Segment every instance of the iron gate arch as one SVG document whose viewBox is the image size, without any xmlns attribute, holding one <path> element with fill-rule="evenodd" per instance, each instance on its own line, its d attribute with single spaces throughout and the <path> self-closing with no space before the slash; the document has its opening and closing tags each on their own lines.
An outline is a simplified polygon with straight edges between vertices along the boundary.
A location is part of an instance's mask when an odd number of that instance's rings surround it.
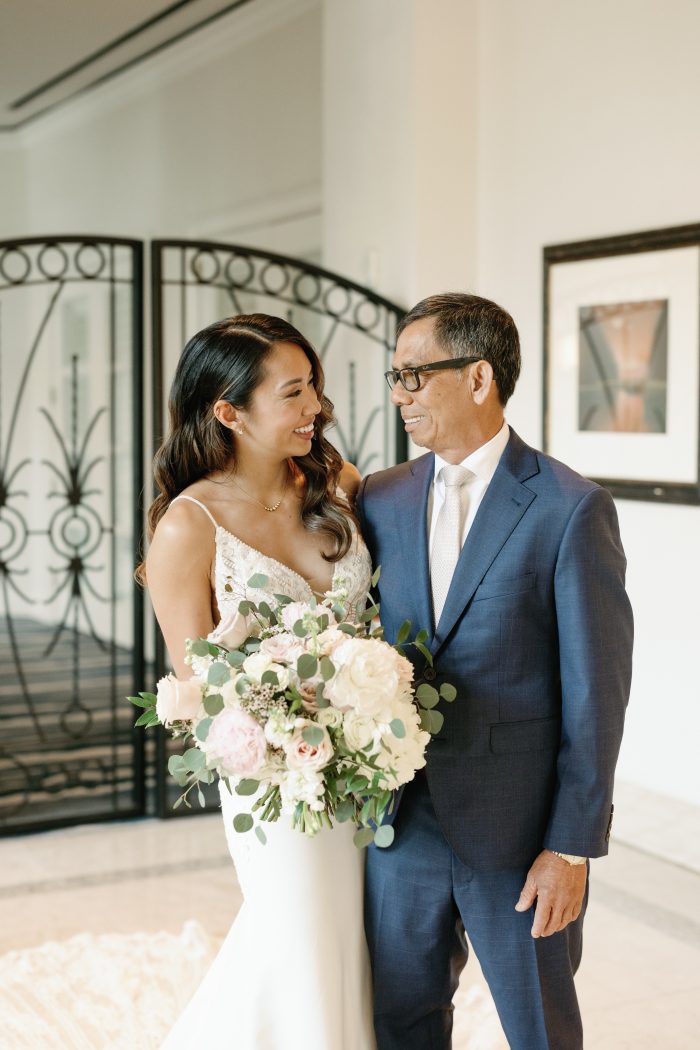
<svg viewBox="0 0 700 1050">
<path fill-rule="evenodd" d="M 143 470 L 142 301 L 144 248 L 139 240 L 69 235 L 0 241 L 0 618 L 3 628 L 0 647 L 0 834 L 138 814 L 144 811 L 143 735 L 133 731 L 133 714 L 123 697 L 142 685 L 144 673 L 142 595 L 131 577 L 141 531 Z"/>
<path fill-rule="evenodd" d="M 356 464 L 363 474 L 406 459 L 408 441 L 398 413 L 390 409 L 383 376 L 394 348 L 396 323 L 405 309 L 368 288 L 306 260 L 277 254 L 246 246 L 207 241 L 155 240 L 151 245 L 154 451 L 163 438 L 167 390 L 178 357 L 188 339 L 205 325 L 230 314 L 264 312 L 285 316 L 307 336 L 319 352 L 326 375 L 326 388 L 335 405 L 337 426 L 330 437 L 346 459 Z M 167 758 L 173 749 L 160 730 L 157 751 L 157 777 L 158 811 L 161 816 L 169 816 L 178 791 L 167 775 Z M 156 630 L 155 651 L 157 674 L 165 673 L 163 637 Z M 208 804 L 218 804 L 210 791 Z"/>
</svg>

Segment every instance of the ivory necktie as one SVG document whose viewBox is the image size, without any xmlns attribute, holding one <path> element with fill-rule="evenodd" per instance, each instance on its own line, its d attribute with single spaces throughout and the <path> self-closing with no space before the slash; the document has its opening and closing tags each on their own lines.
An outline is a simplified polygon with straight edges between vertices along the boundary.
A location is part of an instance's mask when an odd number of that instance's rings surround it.
<svg viewBox="0 0 700 1050">
<path fill-rule="evenodd" d="M 462 535 L 466 506 L 466 482 L 475 476 L 463 465 L 444 465 L 440 471 L 445 490 L 444 500 L 438 514 L 433 536 L 431 564 L 431 582 L 435 623 L 437 625 L 441 615 L 459 557 L 462 544 Z"/>
</svg>

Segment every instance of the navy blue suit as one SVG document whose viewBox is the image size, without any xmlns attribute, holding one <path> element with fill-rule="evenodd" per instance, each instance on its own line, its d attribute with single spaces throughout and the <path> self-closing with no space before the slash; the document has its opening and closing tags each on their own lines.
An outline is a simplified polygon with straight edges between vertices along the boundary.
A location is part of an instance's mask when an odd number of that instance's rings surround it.
<svg viewBox="0 0 700 1050">
<path fill-rule="evenodd" d="M 572 974 L 580 962 L 582 917 L 559 934 L 531 939 L 532 914 L 513 911 L 528 868 L 543 848 L 594 858 L 606 854 L 612 813 L 613 780 L 631 679 L 632 617 L 624 586 L 625 563 L 614 504 L 608 492 L 523 442 L 513 431 L 464 544 L 439 623 L 433 625 L 428 559 L 427 504 L 434 471 L 433 453 L 365 478 L 357 497 L 362 529 L 375 565 L 382 565 L 378 589 L 385 635 L 392 643 L 404 619 L 431 631 L 432 670 L 417 656 L 415 677 L 454 684 L 458 695 L 454 704 L 441 703 L 445 726 L 429 745 L 426 772 L 404 789 L 395 807 L 396 841 L 389 850 L 370 850 L 367 881 L 367 933 L 373 960 L 378 1050 L 419 1050 L 450 1047 L 451 1001 L 466 954 L 462 923 L 481 961 L 511 1046 L 520 1050 L 573 1050 L 583 1044 Z"/>
</svg>

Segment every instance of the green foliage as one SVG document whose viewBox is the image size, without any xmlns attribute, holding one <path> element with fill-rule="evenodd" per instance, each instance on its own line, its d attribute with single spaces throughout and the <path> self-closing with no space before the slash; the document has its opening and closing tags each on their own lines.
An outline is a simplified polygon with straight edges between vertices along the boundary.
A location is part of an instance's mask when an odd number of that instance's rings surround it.
<svg viewBox="0 0 700 1050">
<path fill-rule="evenodd" d="M 373 588 L 377 586 L 381 573 L 381 566 L 378 566 L 375 570 L 371 578 L 371 585 Z"/>
<path fill-rule="evenodd" d="M 320 672 L 324 682 L 330 680 L 334 675 L 336 670 L 334 664 L 328 656 L 322 656 L 320 662 Z"/>
<path fill-rule="evenodd" d="M 240 667 L 246 658 L 246 654 L 238 650 L 232 650 L 226 654 L 226 661 L 233 667 Z"/>
<path fill-rule="evenodd" d="M 240 833 L 244 833 L 248 831 L 253 827 L 254 821 L 252 816 L 247 813 L 238 813 L 233 820 L 233 826 L 236 832 Z"/>
<path fill-rule="evenodd" d="M 187 750 L 182 756 L 185 767 L 190 771 L 195 773 L 203 769 L 206 763 L 206 757 L 202 751 L 198 748 L 194 747 Z"/>
<path fill-rule="evenodd" d="M 267 843 L 267 839 L 266 835 L 264 831 L 260 826 L 255 826 L 255 832 L 256 836 L 263 846 Z"/>
<path fill-rule="evenodd" d="M 261 675 L 261 684 L 268 684 L 274 687 L 279 687 L 279 679 L 277 673 L 269 668 Z"/>
<path fill-rule="evenodd" d="M 443 683 L 440 688 L 439 693 L 440 697 L 447 702 L 451 703 L 456 699 L 457 691 L 455 687 L 450 683 Z"/>
<path fill-rule="evenodd" d="M 208 684 L 219 687 L 230 681 L 231 677 L 230 667 L 221 662 L 214 662 L 208 670 L 207 679 Z"/>
<path fill-rule="evenodd" d="M 224 707 L 223 695 L 217 693 L 209 695 L 204 698 L 203 705 L 205 710 L 208 715 L 214 717 L 222 711 Z"/>
<path fill-rule="evenodd" d="M 235 788 L 236 795 L 245 796 L 250 796 L 256 793 L 260 786 L 260 782 L 251 778 L 247 778 L 239 781 Z"/>
<path fill-rule="evenodd" d="M 303 680 L 313 677 L 316 673 L 318 668 L 318 659 L 307 652 L 298 658 L 297 663 L 297 672 L 300 678 Z"/>
<path fill-rule="evenodd" d="M 337 626 L 338 630 L 342 631 L 352 637 L 357 636 L 357 628 L 353 624 L 347 623 L 339 623 Z"/>
<path fill-rule="evenodd" d="M 255 573 L 247 582 L 247 586 L 252 589 L 263 590 L 268 586 L 269 578 L 265 574 L 259 573 Z"/>
<path fill-rule="evenodd" d="M 356 847 L 360 848 L 364 848 L 371 844 L 374 838 L 375 832 L 370 828 L 361 828 L 353 835 L 353 841 Z"/>
<path fill-rule="evenodd" d="M 395 718 L 390 723 L 390 727 L 394 735 L 397 739 L 401 739 L 405 738 L 406 734 L 405 724 L 401 719 Z"/>
<path fill-rule="evenodd" d="M 195 733 L 196 738 L 202 742 L 206 741 L 212 722 L 212 718 L 210 717 L 201 720 L 198 724 Z"/>
<path fill-rule="evenodd" d="M 438 703 L 440 698 L 437 690 L 433 687 L 426 683 L 422 683 L 416 690 L 416 697 L 422 707 L 428 709 L 434 708 Z"/>
<path fill-rule="evenodd" d="M 386 848 L 392 844 L 394 840 L 395 834 L 393 826 L 389 825 L 382 825 L 377 828 L 374 834 L 374 842 L 377 847 L 382 848 Z"/>
<path fill-rule="evenodd" d="M 302 732 L 302 736 L 306 743 L 313 747 L 319 746 L 324 738 L 324 734 L 322 728 L 315 726 L 306 726 Z"/>
<path fill-rule="evenodd" d="M 397 645 L 401 645 L 406 642 L 410 634 L 412 625 L 410 620 L 405 620 L 401 625 L 397 634 L 396 643 Z"/>
</svg>

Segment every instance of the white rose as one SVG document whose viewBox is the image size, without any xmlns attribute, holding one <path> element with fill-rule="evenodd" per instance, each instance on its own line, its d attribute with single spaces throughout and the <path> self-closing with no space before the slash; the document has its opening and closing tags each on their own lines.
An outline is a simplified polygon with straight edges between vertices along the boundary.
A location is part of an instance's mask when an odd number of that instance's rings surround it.
<svg viewBox="0 0 700 1050">
<path fill-rule="evenodd" d="M 255 681 L 259 682 L 264 672 L 270 669 L 273 662 L 272 658 L 267 652 L 258 651 L 250 655 L 243 661 L 242 668 L 243 672 Z"/>
<path fill-rule="evenodd" d="M 336 667 L 336 674 L 326 686 L 327 695 L 333 704 L 344 712 L 352 708 L 378 720 L 387 720 L 391 705 L 397 696 L 405 692 L 407 671 L 403 665 L 407 662 L 388 644 L 378 639 L 349 638 L 334 650 L 333 662 Z"/>
<path fill-rule="evenodd" d="M 332 706 L 325 708 L 319 709 L 316 715 L 316 720 L 319 725 L 329 728 L 337 728 L 343 723 L 343 716 L 341 712 Z"/>
<path fill-rule="evenodd" d="M 170 674 L 158 681 L 156 689 L 157 695 L 156 712 L 161 722 L 165 725 L 169 725 L 176 721 L 192 721 L 198 714 L 202 700 L 202 684 L 196 677 L 183 681 L 178 680 L 174 675 Z"/>
<path fill-rule="evenodd" d="M 301 602 L 292 602 L 285 605 L 281 611 L 281 621 L 286 630 L 291 633 L 297 621 L 310 617 L 316 618 L 316 610 L 307 603 Z"/>
<path fill-rule="evenodd" d="M 336 627 L 329 627 L 318 635 L 317 643 L 320 655 L 326 655 L 330 656 L 338 646 L 348 639 L 348 635 Z"/>
<path fill-rule="evenodd" d="M 351 709 L 343 715 L 343 731 L 347 745 L 354 751 L 362 750 L 367 747 L 374 741 L 377 728 L 375 721 L 370 717 Z"/>
<path fill-rule="evenodd" d="M 321 769 L 331 761 L 334 755 L 334 750 L 332 742 L 326 728 L 309 719 L 297 718 L 295 722 L 295 728 L 291 737 L 285 745 L 285 750 L 288 767 L 293 770 L 309 770 L 316 771 Z M 314 728 L 320 730 L 322 737 L 318 744 L 310 744 L 304 738 L 303 733 L 306 728 Z"/>
</svg>

